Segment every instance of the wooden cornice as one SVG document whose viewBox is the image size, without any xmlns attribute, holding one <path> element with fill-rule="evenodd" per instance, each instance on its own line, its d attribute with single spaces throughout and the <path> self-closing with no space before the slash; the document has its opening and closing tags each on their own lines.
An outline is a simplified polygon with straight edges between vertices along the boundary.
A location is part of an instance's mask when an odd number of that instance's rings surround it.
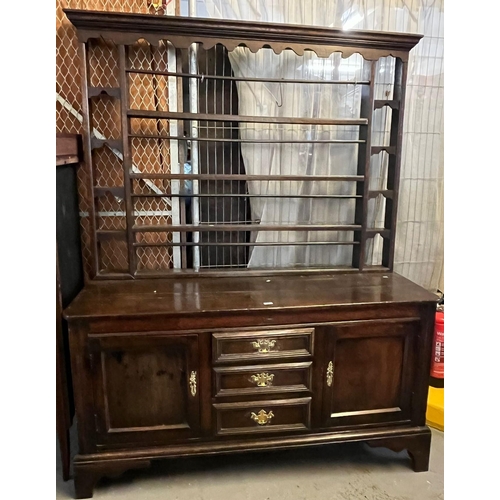
<svg viewBox="0 0 500 500">
<path fill-rule="evenodd" d="M 219 43 L 231 50 L 239 46 L 244 46 L 255 52 L 262 48 L 272 48 L 277 54 L 288 48 L 301 55 L 307 50 L 314 51 L 319 57 L 325 57 L 334 52 L 341 52 L 343 57 L 348 57 L 354 53 L 359 53 L 366 59 L 373 60 L 390 55 L 407 61 L 409 52 L 418 42 L 423 35 L 373 31 L 349 30 L 298 25 L 183 17 L 67 9 L 63 9 L 66 15 L 76 28 L 79 41 L 86 42 L 92 38 L 110 39 L 119 44 L 131 44 L 142 38 L 157 46 L 160 40 L 168 40 L 177 48 L 187 48 L 194 42 L 201 43 L 206 50 Z"/>
</svg>

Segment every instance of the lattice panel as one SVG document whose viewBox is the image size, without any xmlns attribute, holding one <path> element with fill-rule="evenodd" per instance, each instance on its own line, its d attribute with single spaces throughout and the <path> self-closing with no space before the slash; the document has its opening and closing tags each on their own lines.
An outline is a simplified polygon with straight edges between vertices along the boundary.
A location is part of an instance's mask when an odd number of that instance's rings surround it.
<svg viewBox="0 0 500 500">
<path fill-rule="evenodd" d="M 119 139 L 121 136 L 120 102 L 117 100 L 104 95 L 92 98 L 92 106 L 91 110 L 92 116 L 92 124 L 95 131 L 106 139 Z"/>
<path fill-rule="evenodd" d="M 114 239 L 104 240 L 99 243 L 99 270 L 103 273 L 109 272 L 124 273 L 128 272 L 128 266 L 127 243 L 124 239 L 112 238 Z"/>
<path fill-rule="evenodd" d="M 171 162 L 170 141 L 166 140 L 151 139 L 145 138 L 132 138 L 131 143 L 132 159 L 134 166 L 143 172 L 148 173 L 162 173 L 160 172 L 169 173 Z"/>
<path fill-rule="evenodd" d="M 149 180 L 134 180 L 132 184 L 132 193 L 135 194 L 146 195 L 151 194 L 155 192 L 168 193 L 170 192 L 170 181 L 168 180 L 155 179 L 153 180 L 147 179 Z"/>
<path fill-rule="evenodd" d="M 172 247 L 154 247 L 152 248 L 137 248 L 137 271 L 164 271 L 172 267 Z"/>
<path fill-rule="evenodd" d="M 154 13 L 147 0 L 56 0 L 56 132 L 82 134 L 81 95 L 81 67 L 78 43 L 74 28 L 63 13 L 64 8 L 143 13 Z M 89 54 L 90 85 L 118 87 L 118 75 L 117 68 L 118 56 L 116 48 L 100 41 Z M 89 188 L 88 172 L 82 167 L 77 171 L 81 227 L 82 253 L 85 277 L 92 274 L 91 222 L 89 218 L 91 199 Z M 105 98 L 93 99 L 93 125 L 97 133 L 109 139 L 120 137 L 119 102 Z M 94 173 L 96 186 L 116 186 L 123 185 L 123 174 L 121 162 L 106 146 L 98 156 Z M 130 48 L 131 64 L 135 68 L 167 71 L 167 59 L 163 45 L 153 50 L 145 41 Z M 103 253 L 99 264 L 100 268 L 127 269 L 125 242 L 107 242 L 100 245 Z M 131 80 L 130 95 L 135 99 L 141 94 L 146 99 L 145 89 L 147 81 L 138 79 L 137 84 Z M 124 219 L 110 217 L 100 217 L 98 224 L 101 228 L 124 226 Z M 158 86 L 158 92 L 164 92 L 160 104 L 164 110 L 168 110 L 168 96 L 165 89 Z M 148 155 L 153 153 L 145 148 L 141 158 L 143 163 L 150 161 Z M 177 0 L 167 0 L 166 4 L 172 9 Z M 169 160 L 169 151 L 165 151 L 164 158 Z M 111 202 L 99 200 L 98 204 L 106 204 Z M 144 184 L 144 188 L 150 192 L 151 188 Z M 112 212 L 116 210 L 103 210 L 103 212 Z M 166 256 L 162 262 L 168 262 Z M 112 203 L 122 204 L 116 200 Z"/>
<path fill-rule="evenodd" d="M 97 199 L 96 208 L 97 212 L 96 214 L 97 230 L 126 230 L 125 204 L 124 200 L 110 193 L 106 193 L 106 195 L 102 196 Z"/>
<path fill-rule="evenodd" d="M 94 182 L 95 186 L 104 187 L 111 187 L 115 186 L 119 187 L 123 186 L 123 173 L 122 162 L 114 152 L 107 147 L 103 147 L 93 151 L 94 176 Z"/>
<path fill-rule="evenodd" d="M 89 85 L 97 87 L 119 87 L 118 57 L 118 47 L 113 43 L 103 40 L 91 40 L 89 43 L 88 62 L 89 72 Z"/>
<path fill-rule="evenodd" d="M 144 74 L 131 72 L 129 73 L 130 97 L 130 107 L 134 109 L 139 109 L 160 110 L 167 111 L 169 107 L 168 77 L 161 75 Z M 166 43 L 160 42 L 158 47 L 153 46 L 142 40 L 128 48 L 128 53 L 129 67 L 134 70 L 142 70 L 158 72 L 165 72 L 170 70 L 168 63 L 168 48 Z"/>
<path fill-rule="evenodd" d="M 142 225 L 153 225 L 153 226 L 169 224 L 171 223 L 170 199 L 164 198 L 141 197 L 141 198 L 134 200 L 134 212 L 135 224 Z"/>
</svg>

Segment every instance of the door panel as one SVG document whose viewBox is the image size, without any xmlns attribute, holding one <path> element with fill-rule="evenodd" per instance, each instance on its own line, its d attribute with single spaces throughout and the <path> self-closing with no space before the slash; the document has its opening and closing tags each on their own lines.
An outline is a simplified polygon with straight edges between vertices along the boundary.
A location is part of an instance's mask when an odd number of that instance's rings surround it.
<svg viewBox="0 0 500 500">
<path fill-rule="evenodd" d="M 129 334 L 118 336 L 103 336 L 90 339 L 97 435 L 99 444 L 168 442 L 197 435 L 200 423 L 199 418 L 198 341 L 197 335 L 169 335 L 163 334 L 143 336 Z"/>
<path fill-rule="evenodd" d="M 410 419 L 410 406 L 412 386 L 414 375 L 414 348 L 419 325 L 418 318 L 407 321 L 403 320 L 392 321 L 380 320 L 346 323 L 326 328 L 327 359 L 322 371 L 323 381 L 323 426 L 363 425 L 390 422 L 401 422 Z"/>
<path fill-rule="evenodd" d="M 336 345 L 333 386 L 332 391 L 332 406 L 337 413 L 395 407 L 399 405 L 399 401 L 403 360 L 404 338 L 400 337 L 391 337 L 393 338 L 339 339 Z"/>
</svg>

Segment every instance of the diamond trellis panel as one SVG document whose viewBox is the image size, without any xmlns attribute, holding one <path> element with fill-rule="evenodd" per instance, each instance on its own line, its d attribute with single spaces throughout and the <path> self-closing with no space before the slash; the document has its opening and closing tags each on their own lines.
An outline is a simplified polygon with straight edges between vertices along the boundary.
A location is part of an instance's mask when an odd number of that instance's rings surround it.
<svg viewBox="0 0 500 500">
<path fill-rule="evenodd" d="M 152 248 L 137 248 L 137 267 L 138 271 L 163 271 L 172 267 L 172 247 L 154 247 Z"/>
<path fill-rule="evenodd" d="M 160 75 L 138 74 L 129 73 L 130 97 L 130 107 L 133 109 L 168 111 L 169 108 L 168 89 L 168 77 Z"/>
<path fill-rule="evenodd" d="M 168 120 L 158 119 L 159 120 L 140 118 L 132 118 L 130 121 L 130 129 L 131 133 L 135 134 L 144 135 L 168 135 L 169 131 Z"/>
<path fill-rule="evenodd" d="M 168 140 L 163 140 L 143 138 L 132 138 L 131 143 L 132 160 L 134 165 L 140 170 L 145 173 L 169 173 L 171 161 L 170 152 L 170 145 Z"/>
<path fill-rule="evenodd" d="M 171 242 L 173 238 L 172 237 L 172 233 L 162 232 L 140 232 L 135 234 L 135 241 L 138 243 L 145 243 L 149 244 L 154 243 L 162 243 Z"/>
<path fill-rule="evenodd" d="M 132 194 L 138 194 L 145 195 L 155 193 L 170 193 L 170 180 L 164 180 L 156 179 L 154 180 L 134 180 L 132 186 Z"/>
<path fill-rule="evenodd" d="M 106 193 L 106 196 L 99 197 L 96 204 L 96 208 L 97 230 L 126 230 L 125 201 L 115 196 L 110 193 Z"/>
<path fill-rule="evenodd" d="M 127 241 L 116 238 L 101 241 L 99 245 L 99 269 L 101 273 L 111 272 L 124 273 L 128 272 L 128 264 Z"/>
<path fill-rule="evenodd" d="M 146 70 L 165 71 L 169 70 L 168 64 L 167 43 L 160 41 L 158 46 L 153 46 L 144 40 L 140 40 L 128 49 L 130 67 L 134 69 Z"/>
<path fill-rule="evenodd" d="M 149 6 L 148 0 L 56 0 L 56 132 L 82 134 L 81 60 L 75 30 L 63 12 L 64 8 L 144 13 L 154 13 Z M 118 48 L 99 39 L 90 43 L 88 56 L 89 70 L 89 86 L 118 87 Z M 132 75 L 130 79 L 130 102 L 134 102 L 139 108 L 168 110 L 167 78 L 158 78 L 154 81 L 152 75 Z M 92 227 L 89 213 L 92 201 L 88 173 L 84 165 L 77 169 L 79 203 L 81 219 L 82 256 L 86 280 L 92 273 Z M 108 139 L 119 139 L 121 135 L 119 112 L 120 102 L 107 97 L 92 98 L 92 125 L 96 132 Z M 106 146 L 93 151 L 94 186 L 99 187 L 123 186 L 123 172 L 122 161 Z M 168 71 L 166 45 L 162 43 L 159 47 L 152 47 L 144 40 L 129 48 L 129 65 L 135 69 Z M 128 272 L 128 260 L 125 240 L 108 240 L 99 243 L 98 267 L 101 271 Z M 124 211 L 124 202 L 110 194 L 97 200 L 95 208 L 97 218 L 95 226 L 99 229 L 125 229 L 125 217 L 116 215 Z M 154 148 L 145 144 L 137 161 L 149 169 L 164 168 L 170 161 L 170 151 L 168 145 L 158 145 Z M 144 269 L 158 269 L 171 266 L 171 255 L 167 251 L 155 252 L 142 252 L 140 262 Z M 164 181 L 140 181 L 138 184 L 146 195 L 159 189 L 165 190 Z M 169 134 L 165 124 L 157 124 L 153 121 L 144 132 Z M 157 165 L 160 149 L 163 167 Z M 163 223 L 171 223 L 171 218 L 166 218 Z M 98 211 L 105 215 L 97 216 Z"/>
<path fill-rule="evenodd" d="M 118 47 L 114 44 L 103 40 L 89 40 L 88 60 L 89 70 L 89 85 L 97 87 L 119 87 Z"/>
<path fill-rule="evenodd" d="M 170 198 L 161 198 L 145 197 L 134 200 L 134 208 L 135 224 L 148 226 L 167 225 L 172 223 L 170 207 L 171 203 Z M 138 271 L 164 271 L 173 267 L 173 253 L 171 247 L 162 247 L 142 248 L 140 247 L 136 249 Z M 172 233 L 159 232 L 136 233 L 136 243 L 142 243 L 155 244 L 172 242 Z"/>
<path fill-rule="evenodd" d="M 107 139 L 119 139 L 121 136 L 121 127 L 120 102 L 117 100 L 104 95 L 102 96 L 93 98 L 91 104 L 92 124 L 95 131 L 103 136 Z"/>
<path fill-rule="evenodd" d="M 102 187 L 111 187 L 115 186 L 122 187 L 124 182 L 122 162 L 114 152 L 107 147 L 104 147 L 94 150 L 93 154 L 94 176 L 94 180 L 95 186 Z"/>
<path fill-rule="evenodd" d="M 171 202 L 169 198 L 142 198 L 134 200 L 134 211 L 135 223 L 139 225 L 163 225 L 171 223 L 171 209 L 170 211 Z"/>
</svg>

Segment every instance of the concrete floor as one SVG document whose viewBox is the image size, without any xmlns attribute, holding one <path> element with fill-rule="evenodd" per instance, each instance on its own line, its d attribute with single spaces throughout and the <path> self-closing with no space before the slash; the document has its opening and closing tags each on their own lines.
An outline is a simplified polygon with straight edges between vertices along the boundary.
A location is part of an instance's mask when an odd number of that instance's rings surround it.
<svg viewBox="0 0 500 500">
<path fill-rule="evenodd" d="M 118 478 L 100 480 L 94 491 L 94 499 L 147 500 L 286 500 L 444 500 L 443 464 L 444 454 L 444 434 L 433 429 L 430 471 L 423 473 L 414 473 L 410 467 L 410 461 L 405 451 L 398 453 L 382 448 L 372 448 L 360 443 L 352 443 L 297 450 L 239 455 L 166 460 L 154 463 L 150 469 L 128 471 Z M 73 480 L 63 483 L 58 453 L 56 476 L 57 500 L 74 498 Z"/>
</svg>

